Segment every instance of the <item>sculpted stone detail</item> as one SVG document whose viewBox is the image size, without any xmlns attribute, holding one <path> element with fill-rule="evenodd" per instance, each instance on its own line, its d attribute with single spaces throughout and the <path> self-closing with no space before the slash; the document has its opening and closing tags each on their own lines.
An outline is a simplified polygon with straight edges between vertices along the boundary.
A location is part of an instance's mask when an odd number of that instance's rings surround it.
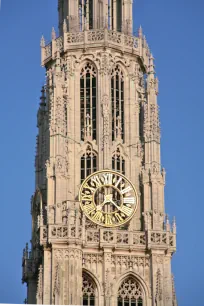
<svg viewBox="0 0 204 306">
<path fill-rule="evenodd" d="M 109 107 L 109 97 L 106 95 L 104 95 L 102 99 L 102 104 L 101 102 L 102 107 L 103 123 L 103 146 L 108 143 L 109 139 L 110 132 L 109 119 L 110 114 Z"/>
<path fill-rule="evenodd" d="M 82 251 L 79 249 L 75 249 L 69 248 L 71 249 L 67 248 L 69 249 L 54 249 L 54 257 L 58 263 L 59 262 L 62 261 L 66 259 L 73 258 L 77 260 L 77 259 L 81 259 L 82 261 Z"/>
<path fill-rule="evenodd" d="M 132 255 L 127 256 L 121 255 L 112 255 L 111 260 L 112 265 L 115 266 L 120 266 L 120 267 L 124 265 L 127 267 L 125 268 L 131 267 L 134 269 L 140 267 L 141 265 L 144 269 L 145 268 L 150 266 L 150 262 L 149 257 L 143 257 Z"/>
<path fill-rule="evenodd" d="M 167 234 L 165 233 L 152 232 L 151 235 L 151 243 L 159 245 L 167 244 Z"/>
<path fill-rule="evenodd" d="M 99 232 L 97 231 L 87 231 L 87 242 L 98 243 L 99 241 Z"/>
<path fill-rule="evenodd" d="M 96 287 L 95 283 L 89 275 L 85 273 L 83 273 L 82 280 L 83 278 L 82 292 L 83 298 L 87 298 L 85 299 L 90 300 L 90 297 L 94 298 L 96 295 Z"/>
<path fill-rule="evenodd" d="M 74 76 L 74 74 L 77 62 L 77 58 L 75 56 L 71 55 L 72 56 L 68 56 L 66 62 L 67 60 L 67 74 L 69 78 L 73 76 Z"/>
<path fill-rule="evenodd" d="M 121 44 L 122 42 L 122 34 L 114 31 L 109 31 L 108 34 L 108 38 L 109 40 L 118 44 Z"/>
<path fill-rule="evenodd" d="M 146 245 L 146 235 L 141 233 L 137 233 L 139 234 L 133 234 L 133 245 Z"/>
<path fill-rule="evenodd" d="M 83 262 L 85 266 L 87 265 L 98 264 L 103 263 L 103 256 L 104 255 L 100 254 L 87 253 L 83 255 Z"/>
<path fill-rule="evenodd" d="M 132 277 L 127 277 L 120 286 L 118 292 L 118 298 L 120 298 L 123 300 L 125 299 L 134 300 L 134 299 L 138 301 L 138 302 L 143 300 L 143 291 L 141 286 L 137 281 L 137 280 Z"/>
<path fill-rule="evenodd" d="M 113 242 L 114 238 L 113 232 L 111 231 L 104 231 L 103 234 L 103 240 L 106 242 Z"/>
<path fill-rule="evenodd" d="M 67 238 L 68 236 L 68 227 L 66 226 L 53 226 L 51 230 L 51 238 Z"/>
<path fill-rule="evenodd" d="M 76 33 L 67 33 L 67 43 L 70 44 L 75 43 L 79 43 L 84 41 L 84 32 L 80 32 Z"/>
<path fill-rule="evenodd" d="M 161 274 L 160 269 L 157 270 L 156 283 L 156 292 L 155 299 L 156 303 L 159 303 L 161 300 L 162 302 L 162 291 L 161 278 Z M 157 304 L 159 305 L 161 304 Z"/>
<path fill-rule="evenodd" d="M 129 237 L 128 233 L 118 233 L 117 236 L 117 243 L 119 243 L 128 244 L 129 242 Z"/>
<path fill-rule="evenodd" d="M 59 276 L 60 271 L 60 267 L 59 263 L 57 263 L 55 269 L 55 277 L 54 281 L 53 296 L 53 304 L 57 303 L 58 301 L 57 302 L 57 297 L 59 297 L 60 293 L 60 274 Z"/>
<path fill-rule="evenodd" d="M 43 269 L 41 264 L 39 268 L 38 279 L 37 290 L 37 294 L 36 299 L 37 297 L 37 302 L 38 304 L 42 304 L 43 302 Z"/>
<path fill-rule="evenodd" d="M 164 259 L 163 255 L 153 255 L 153 263 L 156 264 L 163 264 L 164 260 Z"/>
<path fill-rule="evenodd" d="M 113 285 L 110 281 L 110 276 L 111 274 L 109 269 L 107 269 L 105 273 L 105 278 L 104 287 L 104 291 L 106 298 L 111 296 L 112 295 L 112 291 Z"/>
<path fill-rule="evenodd" d="M 88 32 L 88 41 L 100 41 L 104 40 L 104 31 L 92 31 Z"/>
<path fill-rule="evenodd" d="M 106 76 L 110 71 L 110 65 L 111 55 L 109 53 L 105 52 L 101 53 L 102 52 L 98 53 L 98 60 L 100 63 L 100 73 L 102 76 Z"/>
</svg>

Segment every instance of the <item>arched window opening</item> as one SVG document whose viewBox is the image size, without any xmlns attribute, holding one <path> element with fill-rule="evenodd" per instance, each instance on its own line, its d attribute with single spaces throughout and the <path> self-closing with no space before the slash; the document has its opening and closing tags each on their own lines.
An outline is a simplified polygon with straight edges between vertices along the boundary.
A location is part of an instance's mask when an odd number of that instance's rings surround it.
<svg viewBox="0 0 204 306">
<path fill-rule="evenodd" d="M 119 140 L 123 140 L 124 142 L 124 76 L 122 71 L 119 66 L 118 64 L 112 71 L 111 82 L 111 90 L 112 110 L 112 139 L 113 141 L 117 139 Z"/>
<path fill-rule="evenodd" d="M 117 31 L 122 32 L 122 0 L 118 0 L 116 1 L 117 7 L 117 15 L 116 13 L 117 19 Z"/>
<path fill-rule="evenodd" d="M 88 25 L 90 30 L 93 29 L 93 20 L 94 20 L 93 16 L 94 12 L 93 7 L 93 0 L 88 0 L 90 1 L 84 0 L 78 0 L 78 6 L 79 22 L 80 30 L 84 30 L 86 27 L 86 25 Z"/>
<path fill-rule="evenodd" d="M 117 148 L 115 152 L 113 153 L 112 160 L 112 169 L 115 171 L 122 173 L 124 176 L 125 174 L 125 161 L 122 155 L 121 156 L 120 148 Z"/>
<path fill-rule="evenodd" d="M 80 76 L 80 95 L 81 117 L 81 139 L 82 141 L 87 140 L 96 140 L 96 107 L 97 99 L 96 94 L 97 96 L 96 83 L 96 70 L 94 66 L 90 63 L 88 63 L 82 68 Z"/>
<path fill-rule="evenodd" d="M 82 277 L 83 279 L 83 285 L 82 289 L 83 297 L 83 305 L 86 306 L 95 306 L 96 304 L 96 287 L 95 283 L 91 278 L 90 276 L 89 276 L 85 273 L 84 272 Z"/>
<path fill-rule="evenodd" d="M 97 156 L 95 152 L 93 151 L 91 145 L 87 146 L 86 152 L 81 158 L 81 181 L 82 183 L 84 179 L 92 173 L 96 172 L 97 170 Z"/>
<path fill-rule="evenodd" d="M 131 277 L 127 277 L 122 283 L 118 291 L 118 306 L 144 306 L 144 300 L 143 291 L 140 284 L 139 284 L 135 278 Z"/>
</svg>

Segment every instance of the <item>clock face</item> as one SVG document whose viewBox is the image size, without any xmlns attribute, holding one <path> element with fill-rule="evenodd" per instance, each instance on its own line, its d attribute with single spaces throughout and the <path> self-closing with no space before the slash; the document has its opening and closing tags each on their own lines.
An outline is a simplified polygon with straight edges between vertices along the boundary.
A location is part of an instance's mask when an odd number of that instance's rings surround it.
<svg viewBox="0 0 204 306">
<path fill-rule="evenodd" d="M 82 210 L 87 217 L 92 221 L 97 224 L 106 227 L 116 227 L 124 224 L 130 220 L 133 216 L 137 208 L 138 199 L 136 191 L 132 183 L 123 175 L 117 172 L 107 170 L 103 170 L 92 174 L 86 178 L 82 184 L 80 189 L 79 196 L 80 203 Z"/>
</svg>

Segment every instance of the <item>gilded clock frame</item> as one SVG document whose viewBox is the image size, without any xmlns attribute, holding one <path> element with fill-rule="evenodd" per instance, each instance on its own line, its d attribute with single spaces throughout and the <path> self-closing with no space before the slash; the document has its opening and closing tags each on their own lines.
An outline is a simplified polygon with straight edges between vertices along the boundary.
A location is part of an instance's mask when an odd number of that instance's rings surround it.
<svg viewBox="0 0 204 306">
<path fill-rule="evenodd" d="M 109 228 L 114 228 L 122 226 L 129 222 L 134 216 L 137 210 L 138 206 L 138 194 L 136 189 L 132 182 L 124 175 L 116 171 L 111 170 L 107 169 L 103 169 L 105 170 L 100 170 L 90 174 L 90 175 L 86 177 L 84 181 L 82 183 L 79 190 L 79 198 L 80 206 L 82 211 L 89 220 L 95 224 L 96 224 L 102 227 Z M 81 196 L 84 184 L 88 182 L 91 177 L 97 175 L 97 174 L 101 174 L 104 173 L 111 173 L 121 177 L 126 181 L 129 183 L 133 190 L 135 197 L 136 201 L 134 209 L 132 214 L 123 221 L 125 222 L 121 222 L 117 224 L 110 224 L 108 225 L 104 224 L 104 225 L 99 222 L 92 220 L 88 214 L 84 211 L 82 203 L 82 198 Z M 115 188 L 114 185 L 110 184 L 105 184 L 105 186 Z"/>
</svg>

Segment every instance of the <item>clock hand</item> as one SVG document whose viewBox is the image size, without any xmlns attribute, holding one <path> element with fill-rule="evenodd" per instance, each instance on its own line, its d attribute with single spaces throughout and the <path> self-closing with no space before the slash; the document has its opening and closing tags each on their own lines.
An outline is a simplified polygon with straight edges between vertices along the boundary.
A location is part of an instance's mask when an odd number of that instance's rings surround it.
<svg viewBox="0 0 204 306">
<path fill-rule="evenodd" d="M 97 206 L 97 210 L 102 210 L 103 206 L 108 203 L 111 203 L 112 199 L 113 194 L 112 196 L 112 194 L 107 194 L 109 195 L 105 195 L 105 198 L 103 203 L 98 205 Z"/>
<path fill-rule="evenodd" d="M 112 200 L 109 202 L 111 203 L 119 210 L 121 210 L 121 208 Z"/>
</svg>

